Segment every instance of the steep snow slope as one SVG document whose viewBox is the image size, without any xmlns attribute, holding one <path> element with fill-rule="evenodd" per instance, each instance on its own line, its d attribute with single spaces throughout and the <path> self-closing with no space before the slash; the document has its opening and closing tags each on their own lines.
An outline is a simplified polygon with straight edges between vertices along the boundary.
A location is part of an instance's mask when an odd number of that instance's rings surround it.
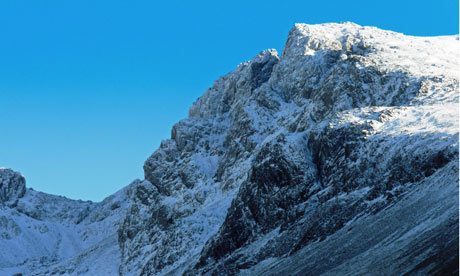
<svg viewBox="0 0 460 276">
<path fill-rule="evenodd" d="M 350 23 L 313 25 L 296 24 L 290 32 L 281 56 L 274 50 L 263 51 L 250 61 L 241 64 L 231 73 L 221 78 L 190 108 L 189 117 L 174 125 L 170 136 L 144 164 L 145 180 L 134 182 L 121 191 L 100 203 L 78 202 L 25 189 L 21 181 L 12 189 L 0 189 L 0 232 L 0 247 L 11 249 L 12 254 L 0 253 L 0 274 L 21 272 L 25 275 L 43 275 L 57 273 L 68 275 L 319 275 L 446 275 L 458 273 L 458 215 L 459 37 L 414 37 Z"/>
</svg>

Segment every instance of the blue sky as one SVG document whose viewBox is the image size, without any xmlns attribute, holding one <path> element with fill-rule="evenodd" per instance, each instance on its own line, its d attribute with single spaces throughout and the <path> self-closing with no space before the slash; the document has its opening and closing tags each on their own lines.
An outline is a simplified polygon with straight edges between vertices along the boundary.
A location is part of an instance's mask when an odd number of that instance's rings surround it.
<svg viewBox="0 0 460 276">
<path fill-rule="evenodd" d="M 239 63 L 251 58 L 263 49 L 274 48 L 281 52 L 288 32 L 294 23 L 316 23 L 349 21 L 413 35 L 450 35 L 458 33 L 458 0 L 416 1 L 229 1 L 157 1 L 28 1 L 0 1 L 0 111 L 1 121 L 0 144 L 0 166 L 12 168 L 26 175 L 27 185 L 37 190 L 78 199 L 100 200 L 126 185 L 136 178 L 143 178 L 142 162 L 158 147 L 161 140 L 169 138 L 172 125 L 179 120 L 186 117 L 190 106 L 218 77 L 232 71 Z"/>
</svg>

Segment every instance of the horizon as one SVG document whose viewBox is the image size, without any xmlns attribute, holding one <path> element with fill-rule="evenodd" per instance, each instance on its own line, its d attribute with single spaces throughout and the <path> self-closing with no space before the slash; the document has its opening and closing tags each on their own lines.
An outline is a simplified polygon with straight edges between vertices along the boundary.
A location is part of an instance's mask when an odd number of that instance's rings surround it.
<svg viewBox="0 0 460 276">
<path fill-rule="evenodd" d="M 219 77 L 231 72 L 238 64 L 250 59 L 262 50 L 273 48 L 281 53 L 289 30 L 297 23 L 316 24 L 324 23 L 351 22 L 364 26 L 371 26 L 415 36 L 435 36 L 458 35 L 458 1 L 445 1 L 436 4 L 429 1 L 386 2 L 382 4 L 362 1 L 354 3 L 328 2 L 328 10 L 320 3 L 306 3 L 298 1 L 295 9 L 287 3 L 260 1 L 249 3 L 237 1 L 230 5 L 207 2 L 196 5 L 188 3 L 176 6 L 174 2 L 158 5 L 143 1 L 127 4 L 120 2 L 97 2 L 61 3 L 57 1 L 23 4 L 19 2 L 0 4 L 0 22 L 4 27 L 4 42 L 0 47 L 3 62 L 0 68 L 0 114 L 3 119 L 3 132 L 0 139 L 0 167 L 10 168 L 24 174 L 27 188 L 75 199 L 100 201 L 139 178 L 143 179 L 142 164 L 170 134 L 173 124 L 187 117 L 190 106 Z M 391 16 L 376 16 L 375 11 Z"/>
</svg>

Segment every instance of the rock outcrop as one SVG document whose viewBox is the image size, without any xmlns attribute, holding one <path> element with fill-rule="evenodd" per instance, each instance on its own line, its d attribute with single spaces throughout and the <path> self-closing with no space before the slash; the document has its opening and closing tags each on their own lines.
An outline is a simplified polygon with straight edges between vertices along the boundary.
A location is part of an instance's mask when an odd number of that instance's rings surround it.
<svg viewBox="0 0 460 276">
<path fill-rule="evenodd" d="M 25 187 L 25 178 L 20 174 L 10 169 L 0 168 L 0 203 L 5 204 L 16 204 L 18 199 L 24 196 L 26 188 Z"/>
</svg>

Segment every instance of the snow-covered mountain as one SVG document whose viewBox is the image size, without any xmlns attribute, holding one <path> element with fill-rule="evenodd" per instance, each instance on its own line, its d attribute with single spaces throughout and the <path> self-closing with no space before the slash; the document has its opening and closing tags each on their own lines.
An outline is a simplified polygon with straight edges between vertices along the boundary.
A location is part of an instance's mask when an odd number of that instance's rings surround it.
<svg viewBox="0 0 460 276">
<path fill-rule="evenodd" d="M 296 24 L 290 32 L 281 56 L 274 50 L 266 50 L 221 78 L 190 108 L 189 117 L 174 125 L 170 139 L 163 142 L 144 164 L 145 180 L 137 180 L 100 203 L 76 201 L 26 189 L 24 177 L 8 168 L 0 170 L 0 275 L 187 275 L 458 275 L 459 171 L 459 36 L 433 37 L 413 37 L 351 23 L 314 25 Z"/>
</svg>

